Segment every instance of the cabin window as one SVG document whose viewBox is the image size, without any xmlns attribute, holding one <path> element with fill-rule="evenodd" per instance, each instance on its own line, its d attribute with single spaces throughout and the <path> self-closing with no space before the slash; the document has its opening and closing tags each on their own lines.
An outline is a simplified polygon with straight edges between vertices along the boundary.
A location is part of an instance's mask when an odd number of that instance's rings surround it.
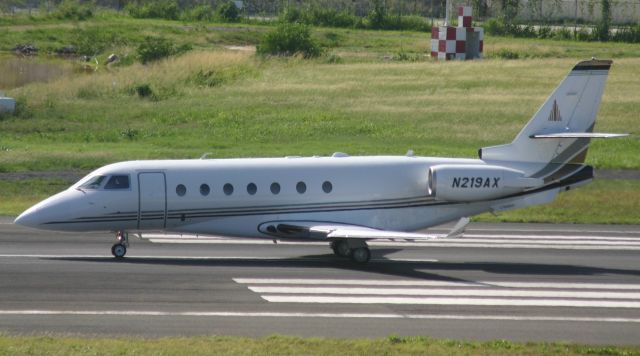
<svg viewBox="0 0 640 356">
<path fill-rule="evenodd" d="M 297 192 L 300 194 L 301 194 L 305 193 L 307 188 L 305 183 L 301 181 L 297 183 L 296 188 Z"/>
<path fill-rule="evenodd" d="M 200 189 L 200 191 L 201 195 L 205 196 L 209 195 L 210 191 L 210 187 L 206 184 L 201 184 Z"/>
<path fill-rule="evenodd" d="M 226 183 L 223 187 L 223 191 L 225 195 L 231 195 L 233 193 L 234 189 L 233 185 L 229 183 Z"/>
<path fill-rule="evenodd" d="M 332 183 L 328 181 L 325 181 L 322 185 L 322 190 L 326 193 L 328 194 L 329 193 L 332 191 Z"/>
<path fill-rule="evenodd" d="M 129 177 L 128 175 L 114 175 L 109 178 L 109 179 L 106 184 L 105 183 L 104 189 L 129 189 L 130 186 Z"/>
<path fill-rule="evenodd" d="M 270 187 L 270 191 L 275 195 L 279 194 L 279 193 L 281 189 L 280 184 L 276 182 L 273 182 Z"/>
<path fill-rule="evenodd" d="M 81 185 L 80 188 L 85 189 L 99 189 L 106 176 L 100 175 L 99 176 L 95 176 L 91 178 L 86 182 Z"/>
<path fill-rule="evenodd" d="M 252 195 L 256 194 L 257 190 L 257 188 L 256 184 L 253 183 L 249 183 L 247 186 L 247 190 L 248 194 Z"/>
<path fill-rule="evenodd" d="M 185 195 L 187 190 L 186 187 L 182 184 L 180 184 L 176 186 L 176 194 L 179 196 L 183 196 Z"/>
</svg>

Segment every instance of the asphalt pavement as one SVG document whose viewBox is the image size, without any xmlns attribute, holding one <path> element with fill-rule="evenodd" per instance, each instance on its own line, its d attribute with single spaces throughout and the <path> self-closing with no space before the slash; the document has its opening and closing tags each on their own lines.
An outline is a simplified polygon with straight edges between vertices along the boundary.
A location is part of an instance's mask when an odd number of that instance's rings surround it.
<svg viewBox="0 0 640 356">
<path fill-rule="evenodd" d="M 370 244 L 373 256 L 369 265 L 361 266 L 333 255 L 326 243 L 274 242 L 261 240 L 152 235 L 143 240 L 132 238 L 127 256 L 119 261 L 109 255 L 114 236 L 101 233 L 60 233 L 37 231 L 16 226 L 7 220 L 0 220 L 0 334 L 53 334 L 99 336 L 139 336 L 228 335 L 261 336 L 276 334 L 335 337 L 378 337 L 394 334 L 475 340 L 504 339 L 523 341 L 567 341 L 597 344 L 640 344 L 640 226 L 602 225 L 500 224 L 471 223 L 463 238 L 428 242 L 379 241 Z"/>
</svg>

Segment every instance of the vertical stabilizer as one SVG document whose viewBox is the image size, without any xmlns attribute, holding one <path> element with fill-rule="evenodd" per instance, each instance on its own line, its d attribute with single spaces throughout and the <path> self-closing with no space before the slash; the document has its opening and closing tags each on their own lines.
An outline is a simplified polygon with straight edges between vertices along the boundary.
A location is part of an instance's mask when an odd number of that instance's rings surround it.
<svg viewBox="0 0 640 356">
<path fill-rule="evenodd" d="M 480 158 L 489 162 L 498 162 L 503 165 L 516 167 L 529 176 L 539 178 L 548 178 L 553 175 L 558 177 L 558 172 L 569 173 L 584 163 L 590 139 L 596 136 L 588 134 L 593 131 L 605 84 L 612 60 L 592 60 L 579 62 L 559 85 L 510 144 L 484 148 L 480 149 Z"/>
</svg>

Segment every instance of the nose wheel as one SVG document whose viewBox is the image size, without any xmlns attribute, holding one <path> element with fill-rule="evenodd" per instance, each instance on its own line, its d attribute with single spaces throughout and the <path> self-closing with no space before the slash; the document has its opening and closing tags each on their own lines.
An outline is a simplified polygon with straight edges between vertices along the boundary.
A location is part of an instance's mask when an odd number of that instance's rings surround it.
<svg viewBox="0 0 640 356">
<path fill-rule="evenodd" d="M 116 238 L 118 242 L 112 246 L 111 251 L 113 256 L 118 259 L 122 258 L 126 255 L 128 244 L 129 246 L 128 237 L 128 233 L 127 233 L 123 231 L 117 231 L 116 234 Z"/>
<path fill-rule="evenodd" d="M 113 245 L 111 249 L 112 255 L 116 258 L 122 258 L 125 256 L 127 249 L 125 245 L 121 243 L 117 243 Z"/>
</svg>

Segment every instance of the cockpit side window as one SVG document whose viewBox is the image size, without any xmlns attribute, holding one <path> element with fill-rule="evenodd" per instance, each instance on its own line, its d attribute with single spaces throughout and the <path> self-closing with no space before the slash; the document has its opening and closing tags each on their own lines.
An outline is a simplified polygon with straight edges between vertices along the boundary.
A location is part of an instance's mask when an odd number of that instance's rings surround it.
<svg viewBox="0 0 640 356">
<path fill-rule="evenodd" d="M 100 175 L 91 178 L 86 182 L 80 186 L 80 188 L 85 189 L 94 189 L 92 190 L 100 189 L 102 182 L 105 180 L 106 176 Z"/>
<path fill-rule="evenodd" d="M 129 180 L 129 176 L 127 175 L 114 175 L 109 178 L 109 179 L 106 184 L 105 183 L 104 189 L 129 189 L 130 185 Z"/>
</svg>

